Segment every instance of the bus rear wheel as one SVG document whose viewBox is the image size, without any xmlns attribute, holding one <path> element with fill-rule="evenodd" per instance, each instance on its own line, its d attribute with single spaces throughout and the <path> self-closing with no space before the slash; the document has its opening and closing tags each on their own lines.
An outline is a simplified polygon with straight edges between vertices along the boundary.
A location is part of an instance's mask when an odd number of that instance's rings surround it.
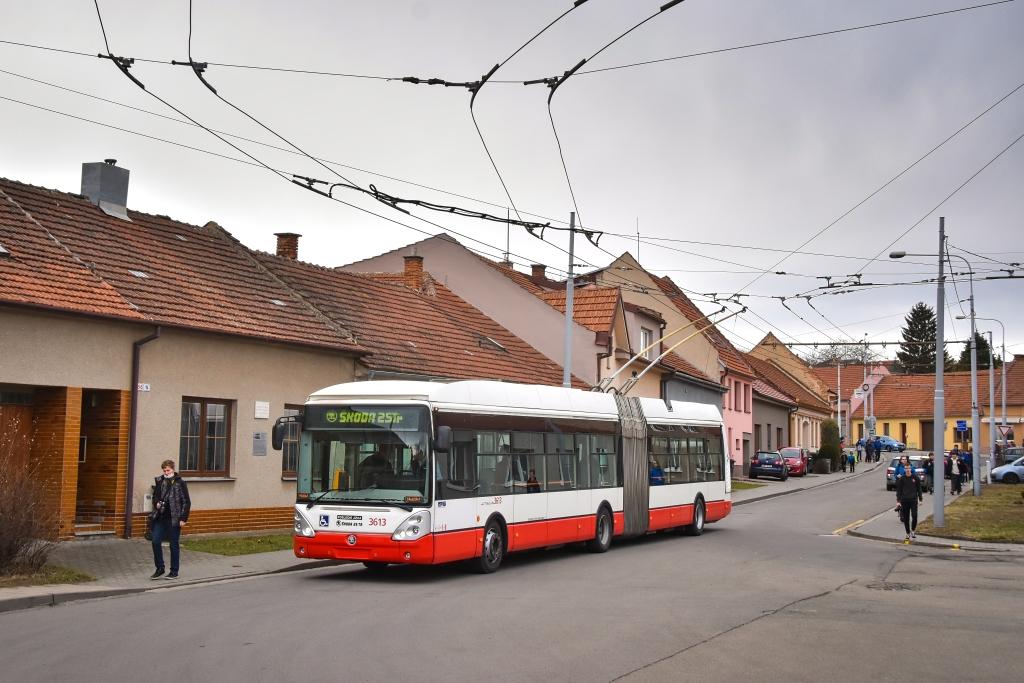
<svg viewBox="0 0 1024 683">
<path fill-rule="evenodd" d="M 595 553 L 603 553 L 609 550 L 611 543 L 613 532 L 613 520 L 611 515 L 606 507 L 602 507 L 598 512 L 596 519 L 595 532 L 595 536 L 592 540 L 588 541 L 586 546 L 589 551 Z"/>
<path fill-rule="evenodd" d="M 481 555 L 475 559 L 474 568 L 480 573 L 494 573 L 500 566 L 504 557 L 505 545 L 503 527 L 496 519 L 490 519 L 484 528 L 482 551 Z"/>
<path fill-rule="evenodd" d="M 702 498 L 698 498 L 694 505 L 693 520 L 691 524 L 684 527 L 685 534 L 691 536 L 697 536 L 701 535 L 705 524 L 705 505 Z"/>
</svg>

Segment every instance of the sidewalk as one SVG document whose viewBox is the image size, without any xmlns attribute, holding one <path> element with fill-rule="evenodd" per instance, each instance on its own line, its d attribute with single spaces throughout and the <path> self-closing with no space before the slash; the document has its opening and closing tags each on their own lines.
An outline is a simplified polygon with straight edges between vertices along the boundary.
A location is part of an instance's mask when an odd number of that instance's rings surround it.
<svg viewBox="0 0 1024 683">
<path fill-rule="evenodd" d="M 176 586 L 196 584 L 339 564 L 334 561 L 314 561 L 296 558 L 291 550 L 286 550 L 235 556 L 226 556 L 180 549 L 180 578 L 173 580 L 149 580 L 154 568 L 151 542 L 141 539 L 108 538 L 101 540 L 77 540 L 59 543 L 50 554 L 50 563 L 80 570 L 96 577 L 96 581 L 87 583 L 0 588 L 0 612 L 44 605 L 53 605 L 76 600 L 104 597 L 171 588 Z M 169 560 L 169 549 L 164 547 L 165 562 Z"/>
</svg>

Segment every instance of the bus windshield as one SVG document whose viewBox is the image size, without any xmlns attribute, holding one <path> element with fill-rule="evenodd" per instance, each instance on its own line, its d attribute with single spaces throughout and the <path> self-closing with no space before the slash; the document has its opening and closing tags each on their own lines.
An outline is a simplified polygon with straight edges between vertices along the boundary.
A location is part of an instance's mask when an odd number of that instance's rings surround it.
<svg viewBox="0 0 1024 683">
<path fill-rule="evenodd" d="M 430 501 L 430 458 L 428 453 L 429 417 L 425 409 L 405 407 L 398 409 L 369 409 L 361 407 L 307 413 L 310 441 L 307 463 L 299 462 L 299 494 L 307 494 L 310 501 L 329 503 L 345 503 L 395 505 L 424 505 Z M 322 429 L 329 424 L 334 428 Z"/>
</svg>

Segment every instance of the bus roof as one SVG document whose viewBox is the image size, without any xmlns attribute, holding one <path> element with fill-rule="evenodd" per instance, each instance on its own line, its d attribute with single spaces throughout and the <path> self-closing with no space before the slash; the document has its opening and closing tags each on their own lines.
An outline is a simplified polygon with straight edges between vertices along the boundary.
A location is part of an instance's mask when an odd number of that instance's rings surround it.
<svg viewBox="0 0 1024 683">
<path fill-rule="evenodd" d="M 335 403 L 341 401 L 373 402 L 416 401 L 428 402 L 440 410 L 484 414 L 508 414 L 618 421 L 618 414 L 614 395 L 553 386 L 521 384 L 480 380 L 460 381 L 448 383 L 416 381 L 378 380 L 339 384 L 319 390 L 309 397 L 309 403 Z M 649 422 L 664 424 L 721 424 L 721 413 L 716 405 L 678 402 L 673 401 L 671 411 L 662 399 L 640 398 L 643 412 Z"/>
</svg>

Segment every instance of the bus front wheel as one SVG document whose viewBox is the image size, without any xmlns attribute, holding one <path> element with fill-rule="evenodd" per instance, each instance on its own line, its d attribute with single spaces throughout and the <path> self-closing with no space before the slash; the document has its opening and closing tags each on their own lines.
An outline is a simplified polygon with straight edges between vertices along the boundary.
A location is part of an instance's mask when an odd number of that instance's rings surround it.
<svg viewBox="0 0 1024 683">
<path fill-rule="evenodd" d="M 493 573 L 499 568 L 503 559 L 505 550 L 504 532 L 501 524 L 495 519 L 490 519 L 484 528 L 482 552 L 475 562 L 475 569 L 480 573 Z"/>
<path fill-rule="evenodd" d="M 595 537 L 591 540 L 587 542 L 587 549 L 592 552 L 597 553 L 604 553 L 610 548 L 613 532 L 613 520 L 608 508 L 602 507 L 598 512 L 596 519 L 595 532 Z"/>
<path fill-rule="evenodd" d="M 694 503 L 693 522 L 684 528 L 686 535 L 694 536 L 698 536 L 702 534 L 705 523 L 705 505 L 702 498 L 698 498 Z"/>
</svg>

